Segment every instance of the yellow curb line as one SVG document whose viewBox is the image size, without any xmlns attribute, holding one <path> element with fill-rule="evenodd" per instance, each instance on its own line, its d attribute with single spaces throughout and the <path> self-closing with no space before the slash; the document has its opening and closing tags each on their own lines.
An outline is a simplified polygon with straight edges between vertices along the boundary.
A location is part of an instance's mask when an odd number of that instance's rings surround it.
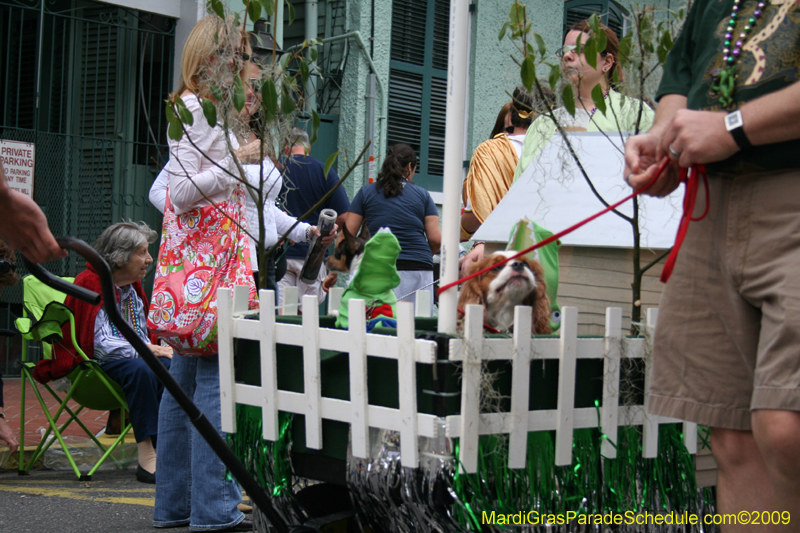
<svg viewBox="0 0 800 533">
<path fill-rule="evenodd" d="M 55 489 L 51 489 L 40 487 L 18 486 L 12 486 L 0 485 L 0 491 L 24 493 L 44 496 L 69 498 L 76 500 L 101 502 L 140 505 L 154 507 L 154 498 L 135 498 L 113 497 L 95 497 L 85 496 L 77 493 L 77 490 Z M 130 490 L 130 492 L 139 492 L 134 490 Z M 124 492 L 122 490 L 113 492 Z M 97 488 L 91 490 L 97 491 Z"/>
</svg>

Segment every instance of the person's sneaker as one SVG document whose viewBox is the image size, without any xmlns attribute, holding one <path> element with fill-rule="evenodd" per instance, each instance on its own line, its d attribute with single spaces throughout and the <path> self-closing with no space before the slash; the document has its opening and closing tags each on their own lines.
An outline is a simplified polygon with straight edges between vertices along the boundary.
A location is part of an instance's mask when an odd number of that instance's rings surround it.
<svg viewBox="0 0 800 533">
<path fill-rule="evenodd" d="M 156 484 L 155 473 L 151 473 L 146 471 L 141 465 L 137 465 L 136 478 L 139 482 L 150 484 Z"/>
<path fill-rule="evenodd" d="M 246 514 L 251 513 L 252 513 L 253 509 L 252 505 L 242 502 L 237 505 L 237 507 L 241 512 Z"/>
</svg>

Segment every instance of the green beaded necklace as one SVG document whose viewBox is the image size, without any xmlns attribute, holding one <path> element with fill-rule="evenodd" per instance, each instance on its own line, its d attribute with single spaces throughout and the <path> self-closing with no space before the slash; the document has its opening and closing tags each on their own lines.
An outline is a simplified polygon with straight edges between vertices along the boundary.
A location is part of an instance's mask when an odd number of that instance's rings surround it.
<svg viewBox="0 0 800 533">
<path fill-rule="evenodd" d="M 719 101 L 726 108 L 732 103 L 736 77 L 736 63 L 740 56 L 745 41 L 752 31 L 754 25 L 761 16 L 766 5 L 766 1 L 760 1 L 752 17 L 750 17 L 736 41 L 734 41 L 734 31 L 738 22 L 741 0 L 735 0 L 725 34 L 723 53 L 723 67 L 713 75 L 712 90 L 718 92 L 720 96 Z"/>
</svg>

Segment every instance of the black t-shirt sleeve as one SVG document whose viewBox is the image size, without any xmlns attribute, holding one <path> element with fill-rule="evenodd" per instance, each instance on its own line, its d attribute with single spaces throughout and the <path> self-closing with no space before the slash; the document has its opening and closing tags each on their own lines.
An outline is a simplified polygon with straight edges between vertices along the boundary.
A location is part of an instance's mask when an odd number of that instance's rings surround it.
<svg viewBox="0 0 800 533">
<path fill-rule="evenodd" d="M 673 94 L 688 96 L 693 81 L 692 68 L 693 44 L 693 34 L 699 7 L 703 2 L 694 2 L 691 8 L 681 32 L 673 47 L 670 51 L 663 69 L 663 75 L 656 96 L 656 101 L 660 100 L 664 95 Z"/>
</svg>

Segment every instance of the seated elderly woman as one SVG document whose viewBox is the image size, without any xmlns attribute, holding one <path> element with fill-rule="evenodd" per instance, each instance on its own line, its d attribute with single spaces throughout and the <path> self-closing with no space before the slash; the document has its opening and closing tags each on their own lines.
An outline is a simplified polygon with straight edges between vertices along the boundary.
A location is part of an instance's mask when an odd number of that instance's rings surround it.
<svg viewBox="0 0 800 533">
<path fill-rule="evenodd" d="M 103 302 L 94 306 L 68 296 L 64 303 L 74 311 L 78 343 L 87 355 L 94 357 L 107 374 L 122 387 L 130 410 L 130 420 L 138 446 L 138 466 L 136 476 L 140 482 L 155 483 L 156 441 L 159 404 L 163 387 L 145 362 L 111 322 L 103 307 Z M 158 234 L 144 223 L 122 222 L 113 225 L 104 230 L 93 246 L 110 266 L 116 290 L 118 307 L 122 316 L 145 342 L 150 342 L 146 326 L 147 300 L 141 282 L 153 260 L 148 251 L 148 244 L 156 240 Z M 91 265 L 87 264 L 87 268 L 76 277 L 75 283 L 101 294 L 100 278 Z M 171 362 L 172 348 L 151 344 L 150 348 L 168 369 Z"/>
</svg>

